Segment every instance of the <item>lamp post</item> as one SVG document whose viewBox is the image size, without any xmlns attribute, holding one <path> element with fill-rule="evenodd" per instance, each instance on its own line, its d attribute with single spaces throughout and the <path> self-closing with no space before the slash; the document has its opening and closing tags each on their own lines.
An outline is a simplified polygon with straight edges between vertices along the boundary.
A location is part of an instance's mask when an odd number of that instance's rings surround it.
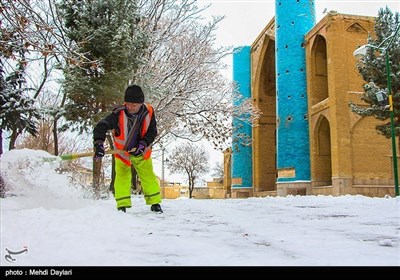
<svg viewBox="0 0 400 280">
<path fill-rule="evenodd" d="M 400 28 L 400 23 L 396 28 L 393 34 L 381 42 L 378 46 L 370 45 L 371 44 L 364 45 L 356 49 L 353 54 L 358 60 L 365 56 L 367 48 L 371 48 L 376 49 L 385 54 L 386 67 L 387 83 L 389 104 L 390 116 L 391 137 L 392 145 L 393 168 L 394 172 L 395 196 L 399 196 L 398 168 L 397 163 L 396 141 L 395 137 L 394 120 L 394 115 L 393 100 L 391 90 L 391 74 L 389 60 L 389 53 L 388 49 L 390 45 L 394 42 L 395 37 L 398 32 Z M 387 42 L 386 47 L 382 46 Z"/>
<path fill-rule="evenodd" d="M 161 187 L 162 197 L 164 200 L 165 196 L 165 163 L 167 163 L 169 162 L 168 157 L 166 160 L 164 156 L 165 154 L 165 149 L 162 145 L 161 149 L 162 151 L 162 160 L 161 158 L 162 164 L 162 170 Z"/>
</svg>

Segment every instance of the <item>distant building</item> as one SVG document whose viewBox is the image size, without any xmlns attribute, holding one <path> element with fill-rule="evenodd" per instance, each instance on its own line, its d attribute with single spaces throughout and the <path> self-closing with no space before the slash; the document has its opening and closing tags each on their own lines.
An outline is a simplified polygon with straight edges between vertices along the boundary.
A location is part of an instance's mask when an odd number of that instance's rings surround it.
<svg viewBox="0 0 400 280">
<path fill-rule="evenodd" d="M 168 182 L 164 182 L 164 184 L 160 184 L 161 188 L 161 192 L 162 198 L 171 199 L 175 199 L 181 197 L 189 197 L 189 187 L 181 184 L 181 183 Z"/>
</svg>

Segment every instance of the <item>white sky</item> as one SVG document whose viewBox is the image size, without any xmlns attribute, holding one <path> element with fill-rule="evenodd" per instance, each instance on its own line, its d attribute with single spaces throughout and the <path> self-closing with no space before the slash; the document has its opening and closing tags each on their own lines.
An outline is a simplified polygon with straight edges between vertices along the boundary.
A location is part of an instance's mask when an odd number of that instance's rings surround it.
<svg viewBox="0 0 400 280">
<path fill-rule="evenodd" d="M 263 29 L 274 16 L 275 12 L 275 0 L 221 0 L 207 1 L 199 0 L 199 6 L 203 6 L 211 4 L 211 7 L 207 9 L 207 15 L 225 15 L 225 19 L 220 24 L 217 33 L 217 44 L 224 46 L 237 46 L 251 45 Z M 361 0 L 363 1 L 340 0 L 315 0 L 316 16 L 317 22 L 323 18 L 323 12 L 326 8 L 327 11 L 334 10 L 339 13 L 370 16 L 377 16 L 379 8 L 383 8 L 387 5 L 393 12 L 400 11 L 400 0 L 383 1 Z"/>
<path fill-rule="evenodd" d="M 94 200 L 82 198 L 83 192 L 69 185 L 67 176 L 56 173 L 54 169 L 59 165 L 58 161 L 44 162 L 43 157 L 56 158 L 43 151 L 23 150 L 13 150 L 4 154 L 2 158 L 2 171 L 9 188 L 6 198 L 1 199 L 1 245 L 0 266 L 15 266 L 22 270 L 24 266 L 400 266 L 400 198 L 371 198 L 360 196 L 299 196 L 214 200 L 177 199 L 162 201 L 163 214 L 151 213 L 142 196 L 133 196 L 133 206 L 125 213 L 116 211 L 114 199 Z M 26 253 L 10 255 L 15 261 L 6 261 L 7 249 L 13 252 L 29 249 Z"/>
</svg>

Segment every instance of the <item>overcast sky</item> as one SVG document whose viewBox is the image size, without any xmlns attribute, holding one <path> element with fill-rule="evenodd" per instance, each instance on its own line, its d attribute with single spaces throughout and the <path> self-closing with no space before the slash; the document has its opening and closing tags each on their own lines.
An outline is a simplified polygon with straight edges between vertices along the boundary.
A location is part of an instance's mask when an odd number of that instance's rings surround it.
<svg viewBox="0 0 400 280">
<path fill-rule="evenodd" d="M 225 15 L 225 19 L 220 23 L 216 34 L 218 44 L 225 46 L 234 46 L 251 45 L 275 14 L 275 0 L 221 0 L 207 1 L 199 0 L 199 6 L 211 5 L 207 10 L 207 15 Z M 360 1 L 338 0 L 315 0 L 316 14 L 317 22 L 323 18 L 325 9 L 327 11 L 334 10 L 339 13 L 360 15 L 373 16 L 377 16 L 379 8 L 383 8 L 387 5 L 393 12 L 400 11 L 400 0 L 382 1 L 378 1 L 364 0 Z"/>
</svg>

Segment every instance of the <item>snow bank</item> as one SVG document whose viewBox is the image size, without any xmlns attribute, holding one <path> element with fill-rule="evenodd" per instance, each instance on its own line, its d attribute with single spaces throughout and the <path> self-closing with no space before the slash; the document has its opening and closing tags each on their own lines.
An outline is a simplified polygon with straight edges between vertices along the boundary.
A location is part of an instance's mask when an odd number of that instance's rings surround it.
<svg viewBox="0 0 400 280">
<path fill-rule="evenodd" d="M 19 196 L 26 197 L 29 205 L 33 203 L 37 206 L 49 207 L 61 207 L 64 200 L 79 199 L 83 196 L 82 191 L 71 185 L 67 174 L 59 174 L 56 169 L 60 167 L 61 159 L 46 152 L 41 150 L 19 149 L 21 150 L 14 149 L 3 154 L 1 158 L 1 170 L 3 178 L 5 182 L 7 192 L 5 196 Z"/>
</svg>

